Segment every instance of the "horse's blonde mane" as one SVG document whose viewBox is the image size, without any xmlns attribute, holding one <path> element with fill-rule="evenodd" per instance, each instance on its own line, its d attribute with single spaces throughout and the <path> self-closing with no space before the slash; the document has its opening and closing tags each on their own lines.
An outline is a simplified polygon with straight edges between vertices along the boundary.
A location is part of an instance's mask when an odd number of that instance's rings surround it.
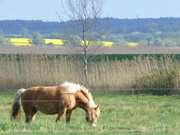
<svg viewBox="0 0 180 135">
<path fill-rule="evenodd" d="M 79 84 L 74 83 L 70 82 L 65 82 L 60 85 L 60 86 L 64 88 L 67 92 L 71 93 L 75 93 L 81 90 L 81 85 Z"/>
<path fill-rule="evenodd" d="M 95 103 L 92 95 L 86 87 L 82 86 L 82 87 L 81 91 L 86 95 L 89 100 L 89 106 L 93 108 L 95 108 L 97 105 Z"/>
<path fill-rule="evenodd" d="M 82 85 L 70 82 L 65 82 L 60 85 L 60 86 L 64 88 L 67 92 L 71 93 L 75 93 L 79 91 L 83 91 L 82 92 L 89 100 L 89 106 L 93 108 L 97 106 L 94 101 L 92 95 L 87 88 Z"/>
</svg>

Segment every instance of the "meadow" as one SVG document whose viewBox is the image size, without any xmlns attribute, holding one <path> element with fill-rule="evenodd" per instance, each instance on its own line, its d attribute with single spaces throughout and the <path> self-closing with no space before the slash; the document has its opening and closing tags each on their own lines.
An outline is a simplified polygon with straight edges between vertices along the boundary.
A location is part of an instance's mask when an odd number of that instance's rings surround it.
<svg viewBox="0 0 180 135">
<path fill-rule="evenodd" d="M 180 65 L 179 58 L 172 56 L 135 56 L 121 58 L 115 57 L 101 57 L 97 58 L 91 57 L 88 66 L 88 87 L 92 92 L 97 103 L 101 105 L 102 114 L 96 128 L 92 128 L 86 123 L 84 114 L 81 110 L 77 110 L 73 113 L 71 126 L 66 126 L 64 119 L 57 123 L 55 121 L 56 116 L 51 116 L 38 113 L 36 120 L 31 124 L 27 126 L 24 123 L 24 117 L 23 112 L 20 121 L 11 121 L 9 116 L 12 102 L 16 90 L 22 87 L 29 87 L 35 85 L 54 85 L 62 83 L 64 81 L 72 81 L 84 84 L 84 77 L 83 73 L 82 62 L 79 56 L 73 57 L 69 56 L 49 55 L 35 55 L 1 54 L 0 57 L 0 134 L 10 135 L 23 134 L 33 135 L 50 134 L 54 135 L 59 134 L 71 134 L 82 135 L 86 134 L 109 135 L 117 134 L 130 135 L 163 135 L 175 135 L 180 133 L 179 126 L 180 128 L 180 97 L 178 96 L 179 92 L 180 72 Z M 23 129 L 26 126 L 26 130 Z"/>
<path fill-rule="evenodd" d="M 0 134 L 5 135 L 21 135 L 25 134 L 30 135 L 39 135 L 43 134 L 47 135 L 51 134 L 52 135 L 62 134 L 64 135 L 68 134 L 85 135 L 83 134 L 90 135 L 94 134 L 99 135 L 112 135 L 116 134 L 131 135 L 176 135 L 180 134 L 180 97 L 178 96 L 162 96 L 140 95 L 123 95 L 119 93 L 105 92 L 101 92 L 93 93 L 95 98 L 96 102 L 100 104 L 102 112 L 100 119 L 99 119 L 97 127 L 93 128 L 88 125 L 85 120 L 84 114 L 81 110 L 77 110 L 73 113 L 72 117 L 71 126 L 66 126 L 64 118 L 56 124 L 55 120 L 56 116 L 51 116 L 38 113 L 36 120 L 31 123 L 30 125 L 26 125 L 26 130 L 24 130 L 25 125 L 24 122 L 24 116 L 22 112 L 20 121 L 10 121 L 10 113 L 11 105 L 15 92 L 16 91 L 0 91 Z"/>
</svg>

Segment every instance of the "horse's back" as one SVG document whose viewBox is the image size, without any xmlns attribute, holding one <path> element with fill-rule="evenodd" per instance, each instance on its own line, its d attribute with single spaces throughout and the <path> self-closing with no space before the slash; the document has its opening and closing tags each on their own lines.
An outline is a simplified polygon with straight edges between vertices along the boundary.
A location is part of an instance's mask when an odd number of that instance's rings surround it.
<svg viewBox="0 0 180 135">
<path fill-rule="evenodd" d="M 40 111 L 48 114 L 52 114 L 57 113 L 57 104 L 59 103 L 55 102 L 59 99 L 57 99 L 56 88 L 54 87 L 43 87 L 39 86 L 41 87 L 33 87 L 29 88 L 23 93 L 22 98 L 22 104 L 24 109 L 27 110 L 29 109 L 27 108 L 35 108 Z"/>
<path fill-rule="evenodd" d="M 72 102 L 75 102 L 72 95 L 70 95 L 64 94 L 64 90 L 61 88 L 57 86 L 51 86 L 47 87 L 33 87 L 26 90 L 28 91 L 25 91 L 22 97 L 22 101 L 24 101 L 24 106 L 30 106 L 34 107 L 38 110 L 44 113 L 49 114 L 53 114 L 58 113 L 59 109 L 60 109 L 67 105 L 71 105 L 72 101 L 69 101 L 69 99 L 74 101 Z M 73 104 L 74 106 L 74 103 Z"/>
</svg>

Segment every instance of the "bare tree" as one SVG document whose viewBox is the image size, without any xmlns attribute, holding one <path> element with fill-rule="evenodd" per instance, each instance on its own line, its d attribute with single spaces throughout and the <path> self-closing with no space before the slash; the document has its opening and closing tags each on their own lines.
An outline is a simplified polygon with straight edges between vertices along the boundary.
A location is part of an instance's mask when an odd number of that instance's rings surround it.
<svg viewBox="0 0 180 135">
<path fill-rule="evenodd" d="M 80 23 L 81 31 L 80 37 L 81 39 L 81 45 L 83 49 L 83 66 L 86 84 L 88 81 L 87 82 L 88 73 L 88 49 L 90 45 L 90 42 L 88 41 L 92 40 L 92 36 L 93 37 L 91 34 L 93 30 L 94 28 L 95 30 L 97 18 L 100 16 L 102 9 L 102 0 L 61 0 L 64 12 L 65 12 L 69 19 L 78 21 L 79 25 Z"/>
</svg>

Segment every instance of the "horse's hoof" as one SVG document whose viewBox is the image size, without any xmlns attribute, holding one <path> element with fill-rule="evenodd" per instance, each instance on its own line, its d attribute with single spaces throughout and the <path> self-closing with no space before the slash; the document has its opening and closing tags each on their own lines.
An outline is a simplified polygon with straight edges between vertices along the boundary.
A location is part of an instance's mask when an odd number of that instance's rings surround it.
<svg viewBox="0 0 180 135">
<path fill-rule="evenodd" d="M 96 127 L 96 124 L 94 123 L 93 122 L 92 127 Z"/>
</svg>

